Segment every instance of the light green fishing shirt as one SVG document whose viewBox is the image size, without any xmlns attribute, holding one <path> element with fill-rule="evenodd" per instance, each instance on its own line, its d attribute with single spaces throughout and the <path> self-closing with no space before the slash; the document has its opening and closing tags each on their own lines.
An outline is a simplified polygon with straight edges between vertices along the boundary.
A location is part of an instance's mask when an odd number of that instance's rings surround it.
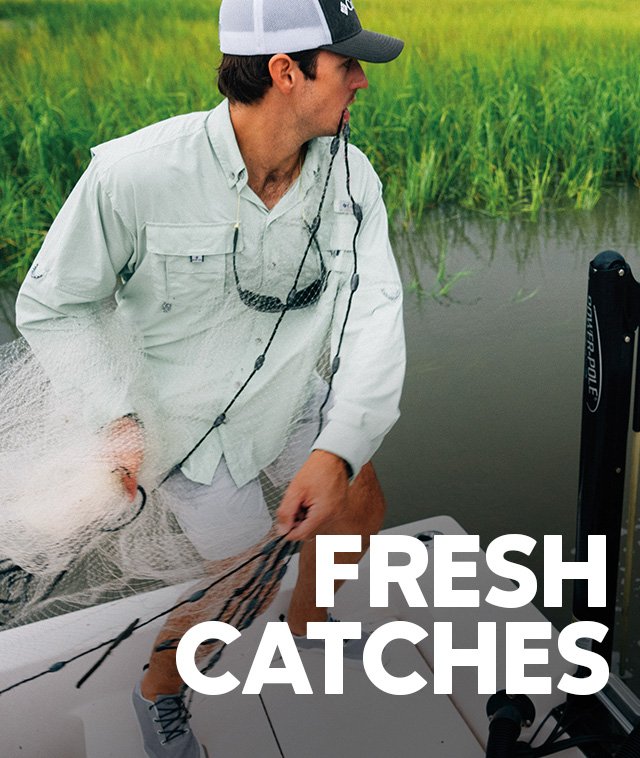
<svg viewBox="0 0 640 758">
<path fill-rule="evenodd" d="M 141 336 L 146 378 L 133 386 L 122 381 L 116 361 L 103 360 L 99 376 L 83 382 L 81 366 L 71 367 L 67 378 L 83 396 L 88 417 L 97 427 L 139 408 L 143 398 L 153 397 L 159 421 L 153 432 L 167 438 L 164 466 L 174 466 L 202 436 L 248 377 L 267 343 L 279 314 L 261 313 L 243 304 L 238 295 L 232 264 L 234 228 L 239 223 L 236 263 L 242 289 L 286 299 L 301 261 L 327 173 L 330 139 L 310 141 L 300 176 L 271 211 L 247 185 L 247 171 L 234 134 L 227 100 L 211 111 L 175 117 L 93 148 L 93 159 L 56 218 L 21 289 L 17 303 L 17 325 L 39 355 L 57 336 L 74 334 L 69 325 L 86 323 L 94 306 L 115 301 L 118 314 Z M 317 238 L 303 267 L 299 289 L 318 278 L 320 255 L 329 271 L 326 288 L 316 304 L 286 313 L 263 365 L 228 412 L 226 422 L 213 431 L 181 467 L 193 481 L 210 483 L 222 454 L 238 487 L 254 477 L 283 450 L 294 420 L 304 413 L 317 390 L 317 363 L 329 344 L 334 356 L 343 325 L 354 265 L 353 237 L 356 223 L 347 189 L 342 147 L 332 171 Z M 369 460 L 396 419 L 405 365 L 401 284 L 390 245 L 380 182 L 364 154 L 349 146 L 351 192 L 363 209 L 364 219 L 356 244 L 359 279 L 340 350 L 340 366 L 333 383 L 333 405 L 313 446 L 340 455 L 356 473 Z M 85 350 L 100 350 L 100 335 L 86 327 L 79 361 L 89 361 Z"/>
</svg>

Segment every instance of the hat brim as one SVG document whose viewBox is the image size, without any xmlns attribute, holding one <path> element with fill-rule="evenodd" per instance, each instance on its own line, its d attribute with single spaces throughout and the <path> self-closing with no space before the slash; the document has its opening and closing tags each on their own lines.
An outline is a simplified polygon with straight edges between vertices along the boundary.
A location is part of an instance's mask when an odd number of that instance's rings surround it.
<svg viewBox="0 0 640 758">
<path fill-rule="evenodd" d="M 367 62 L 376 63 L 384 63 L 393 60 L 399 56 L 404 46 L 404 42 L 398 38 L 365 30 L 361 30 L 353 36 L 339 42 L 328 45 L 323 45 L 320 49 L 326 50 Z"/>
</svg>

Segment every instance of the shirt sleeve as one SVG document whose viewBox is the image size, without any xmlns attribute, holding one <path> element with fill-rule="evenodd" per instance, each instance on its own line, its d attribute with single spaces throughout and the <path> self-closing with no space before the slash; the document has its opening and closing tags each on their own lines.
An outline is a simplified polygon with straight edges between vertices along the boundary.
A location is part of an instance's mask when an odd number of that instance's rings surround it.
<svg viewBox="0 0 640 758">
<path fill-rule="evenodd" d="M 72 393 L 81 404 L 87 422 L 96 427 L 133 411 L 127 381 L 132 357 L 123 346 L 124 335 L 106 314 L 113 311 L 115 293 L 121 272 L 133 255 L 135 238 L 111 200 L 94 158 L 55 219 L 34 262 L 29 271 L 19 292 L 16 307 L 16 323 L 44 368 L 56 390 L 61 393 Z M 114 341 L 120 342 L 120 351 L 112 351 Z"/>
<path fill-rule="evenodd" d="M 356 241 L 357 268 L 359 283 L 353 297 L 348 318 L 344 324 L 351 283 L 346 281 L 339 296 L 332 334 L 332 357 L 335 357 L 341 336 L 340 363 L 333 380 L 334 402 L 327 415 L 327 423 L 312 447 L 331 452 L 344 459 L 350 466 L 355 477 L 363 465 L 369 461 L 399 416 L 399 405 L 405 370 L 405 347 L 402 308 L 402 287 L 397 267 L 389 241 L 387 214 L 382 197 L 380 183 L 376 180 L 376 190 L 373 201 L 364 209 L 363 222 Z"/>
</svg>

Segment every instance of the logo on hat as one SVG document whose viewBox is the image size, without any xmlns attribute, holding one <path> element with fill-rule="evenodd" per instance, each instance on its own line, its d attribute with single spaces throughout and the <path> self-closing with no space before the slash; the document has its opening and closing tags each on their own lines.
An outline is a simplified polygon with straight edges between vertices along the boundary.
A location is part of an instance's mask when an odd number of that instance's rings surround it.
<svg viewBox="0 0 640 758">
<path fill-rule="evenodd" d="M 340 9 L 342 13 L 348 16 L 350 11 L 354 11 L 354 6 L 352 0 L 340 0 Z"/>
</svg>

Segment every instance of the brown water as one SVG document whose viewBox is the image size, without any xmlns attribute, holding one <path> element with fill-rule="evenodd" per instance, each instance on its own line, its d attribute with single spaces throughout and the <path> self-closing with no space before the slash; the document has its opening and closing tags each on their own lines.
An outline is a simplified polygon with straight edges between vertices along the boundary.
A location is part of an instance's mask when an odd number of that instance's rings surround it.
<svg viewBox="0 0 640 758">
<path fill-rule="evenodd" d="M 566 538 L 568 556 L 573 543 L 576 511 L 585 301 L 588 262 L 601 250 L 614 249 L 624 254 L 639 279 L 640 196 L 636 190 L 622 190 L 604 198 L 593 212 L 547 212 L 534 222 L 522 219 L 500 220 L 453 211 L 435 210 L 420 229 L 398 231 L 395 245 L 406 287 L 406 321 L 408 348 L 408 371 L 402 406 L 404 414 L 374 459 L 389 502 L 388 525 L 441 514 L 453 516 L 469 533 L 480 534 L 483 546 L 500 534 L 520 532 L 540 540 L 546 533 L 562 533 Z M 570 621 L 570 595 L 567 591 L 565 607 L 546 613 L 558 627 Z M 542 551 L 536 549 L 529 563 L 541 577 Z M 634 642 L 630 668 L 640 667 L 640 650 Z M 12 339 L 11 328 L 0 325 L 0 340 Z"/>
<path fill-rule="evenodd" d="M 622 253 L 640 279 L 640 195 L 633 189 L 606 196 L 592 212 L 545 213 L 535 222 L 521 219 L 501 220 L 456 212 L 434 211 L 422 230 L 400 234 L 395 244 L 405 281 L 408 370 L 402 405 L 403 415 L 375 459 L 390 505 L 390 525 L 437 514 L 454 516 L 469 533 L 480 534 L 482 546 L 503 533 L 524 533 L 541 542 L 543 534 L 564 534 L 569 558 L 575 536 L 586 292 L 589 261 L 601 250 L 614 249 Z M 568 587 L 563 608 L 544 611 L 559 628 L 570 621 L 571 595 Z M 626 669 L 639 669 L 640 649 L 634 640 Z M 527 563 L 542 577 L 541 543 Z M 454 281 L 446 296 L 436 296 L 445 281 Z M 631 618 L 640 617 L 637 586 Z M 446 255 L 444 277 L 440 262 Z"/>
</svg>

